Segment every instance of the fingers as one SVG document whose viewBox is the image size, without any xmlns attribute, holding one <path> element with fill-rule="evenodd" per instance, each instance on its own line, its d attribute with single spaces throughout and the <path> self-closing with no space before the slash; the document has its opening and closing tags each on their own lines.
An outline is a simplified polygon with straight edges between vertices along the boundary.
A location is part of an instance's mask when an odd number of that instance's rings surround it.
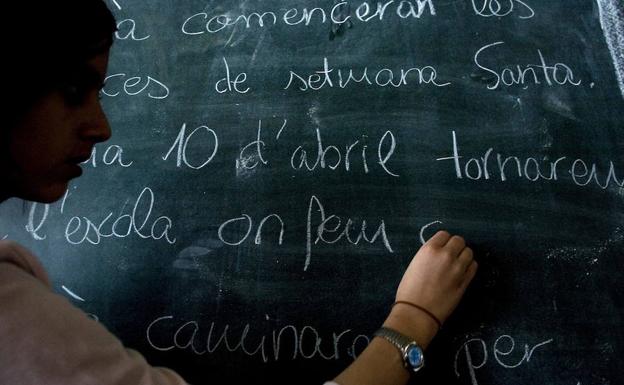
<svg viewBox="0 0 624 385">
<path fill-rule="evenodd" d="M 459 255 L 466 246 L 465 240 L 461 237 L 456 235 L 452 236 L 446 231 L 439 231 L 429 239 L 426 243 L 434 247 L 443 248 L 447 248 L 453 252 L 455 252 L 455 255 Z"/>
<path fill-rule="evenodd" d="M 471 248 L 467 247 L 464 239 L 459 236 L 453 236 L 445 231 L 439 231 L 428 240 L 418 251 L 410 263 L 397 289 L 396 299 L 415 303 L 433 313 L 442 321 L 450 315 L 457 305 L 475 275 L 477 268 Z"/>
<path fill-rule="evenodd" d="M 460 286 L 460 290 L 463 292 L 465 291 L 472 280 L 476 274 L 478 268 L 478 264 L 476 261 L 472 260 L 466 271 L 466 273 L 462 282 Z"/>
<path fill-rule="evenodd" d="M 470 266 L 473 261 L 473 252 L 471 248 L 467 247 L 465 247 L 461 252 L 458 257 L 458 260 L 463 270 L 467 272 Z"/>
<path fill-rule="evenodd" d="M 449 239 L 444 247 L 449 249 L 454 255 L 459 256 L 461 252 L 465 249 L 466 245 L 465 241 L 462 237 L 455 235 Z"/>
<path fill-rule="evenodd" d="M 474 260 L 474 254 L 472 249 L 466 245 L 466 243 L 463 237 L 456 235 L 452 235 L 445 231 L 439 231 L 429 241 L 431 246 L 439 248 L 446 251 L 446 255 L 450 256 L 452 261 L 456 257 L 456 259 L 453 263 L 457 272 L 460 274 L 460 279 L 459 283 L 463 290 L 470 282 L 476 273 L 477 268 L 477 264 Z"/>
<path fill-rule="evenodd" d="M 444 231 L 439 231 L 429 239 L 426 243 L 432 246 L 437 247 L 443 247 L 448 242 L 451 237 L 451 236 L 448 232 Z"/>
</svg>

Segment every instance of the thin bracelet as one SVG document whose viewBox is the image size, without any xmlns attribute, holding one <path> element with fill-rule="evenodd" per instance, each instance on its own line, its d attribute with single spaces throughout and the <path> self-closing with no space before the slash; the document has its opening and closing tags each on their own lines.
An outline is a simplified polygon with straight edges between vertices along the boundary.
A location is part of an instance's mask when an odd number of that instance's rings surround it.
<svg viewBox="0 0 624 385">
<path fill-rule="evenodd" d="M 410 306 L 415 308 L 418 309 L 426 314 L 434 320 L 437 325 L 439 329 L 442 329 L 442 324 L 441 322 L 433 313 L 426 309 L 420 306 L 410 302 L 404 301 L 396 301 L 393 305 L 393 307 L 397 305 L 398 304 L 402 304 Z"/>
</svg>

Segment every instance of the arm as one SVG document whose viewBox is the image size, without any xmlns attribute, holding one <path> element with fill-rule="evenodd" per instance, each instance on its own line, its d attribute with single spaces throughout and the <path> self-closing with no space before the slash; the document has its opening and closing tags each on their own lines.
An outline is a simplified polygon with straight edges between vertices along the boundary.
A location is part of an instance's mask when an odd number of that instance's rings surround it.
<svg viewBox="0 0 624 385">
<path fill-rule="evenodd" d="M 15 244 L 0 240 L 0 342 L 0 384 L 23 384 L 70 385 L 100 384 L 115 385 L 186 385 L 183 379 L 170 370 L 150 366 L 140 354 L 123 346 L 119 340 L 98 323 L 89 318 L 81 311 L 73 306 L 64 298 L 51 292 L 44 269 L 32 254 Z"/>
<path fill-rule="evenodd" d="M 429 310 L 443 323 L 456 307 L 477 270 L 477 264 L 473 259 L 472 250 L 467 247 L 463 239 L 441 231 L 434 235 L 418 252 L 411 262 L 402 279 L 397 291 L 396 300 L 415 303 Z M 403 366 L 403 361 L 397 349 L 386 340 L 376 337 L 355 361 L 337 377 L 334 381 L 342 385 L 371 385 L 375 384 L 400 385 L 407 383 L 410 374 Z M 425 350 L 439 329 L 437 324 L 428 314 L 407 305 L 397 304 L 383 324 L 412 338 Z"/>
</svg>

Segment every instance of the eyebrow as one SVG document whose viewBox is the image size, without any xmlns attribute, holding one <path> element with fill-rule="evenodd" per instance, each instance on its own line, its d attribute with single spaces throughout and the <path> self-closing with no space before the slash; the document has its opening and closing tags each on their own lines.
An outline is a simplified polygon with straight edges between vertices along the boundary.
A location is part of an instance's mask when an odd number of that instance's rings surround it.
<svg viewBox="0 0 624 385">
<path fill-rule="evenodd" d="M 87 63 L 83 63 L 72 70 L 70 75 L 68 76 L 69 80 L 76 81 L 80 82 L 83 85 L 96 87 L 100 90 L 104 84 L 104 78 L 94 67 Z"/>
</svg>

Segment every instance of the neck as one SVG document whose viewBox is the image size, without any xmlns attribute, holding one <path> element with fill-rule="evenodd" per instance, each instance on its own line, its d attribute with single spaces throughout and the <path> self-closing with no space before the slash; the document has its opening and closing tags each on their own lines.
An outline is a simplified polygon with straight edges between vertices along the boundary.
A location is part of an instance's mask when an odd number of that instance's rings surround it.
<svg viewBox="0 0 624 385">
<path fill-rule="evenodd" d="M 8 194 L 8 193 L 2 190 L 0 190 L 0 204 L 4 203 L 7 200 L 12 197 Z"/>
</svg>

